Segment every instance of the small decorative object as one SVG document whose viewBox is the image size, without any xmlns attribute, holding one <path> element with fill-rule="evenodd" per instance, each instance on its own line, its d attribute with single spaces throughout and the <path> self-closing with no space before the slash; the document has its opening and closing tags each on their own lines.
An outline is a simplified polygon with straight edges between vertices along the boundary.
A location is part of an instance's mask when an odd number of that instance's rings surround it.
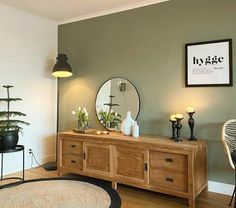
<svg viewBox="0 0 236 208">
<path fill-rule="evenodd" d="M 102 131 L 102 134 L 107 135 L 110 133 L 107 131 Z"/>
<path fill-rule="evenodd" d="M 110 107 L 108 111 L 104 111 L 102 108 L 98 113 L 99 120 L 103 125 L 103 126 L 109 130 L 114 130 L 114 131 L 118 129 L 118 127 L 121 122 L 120 117 L 121 119 L 121 115 L 113 111 L 112 107 L 117 106 L 119 106 L 119 104 L 113 103 L 113 98 L 116 96 L 110 95 L 110 102 L 108 103 L 103 104 Z"/>
<path fill-rule="evenodd" d="M 180 138 L 181 134 L 181 131 L 180 131 L 182 127 L 181 120 L 183 119 L 183 115 L 179 113 L 178 112 L 175 116 L 177 124 L 176 122 L 176 126 L 177 132 L 176 134 L 177 134 L 175 139 L 173 140 L 177 142 L 182 142 L 182 139 Z"/>
<path fill-rule="evenodd" d="M 194 128 L 195 122 L 193 116 L 195 112 L 195 111 L 192 107 L 188 107 L 186 110 L 186 112 L 187 112 L 189 116 L 188 123 L 190 128 L 191 134 L 191 135 L 189 139 L 191 141 L 195 141 L 197 140 L 194 135 Z"/>
<path fill-rule="evenodd" d="M 96 131 L 97 136 L 98 135 L 102 135 L 102 131 Z"/>
<path fill-rule="evenodd" d="M 233 86 L 233 78 L 232 73 L 233 69 L 232 64 L 232 39 L 225 39 L 223 40 L 209 41 L 205 42 L 191 43 L 185 45 L 186 53 L 186 78 L 185 76 L 186 84 L 185 82 L 186 87 L 194 87 L 199 86 L 197 87 L 212 86 Z"/>
<path fill-rule="evenodd" d="M 131 116 L 131 112 L 129 110 L 127 113 L 127 116 L 124 120 L 121 125 L 121 132 L 125 135 L 130 136 L 132 133 L 132 129 L 131 131 L 132 126 L 134 123 L 134 121 Z"/>
<path fill-rule="evenodd" d="M 7 89 L 7 98 L 0 98 L 0 102 L 6 102 L 7 104 L 7 111 L 0 111 L 0 148 L 1 150 L 10 149 L 15 149 L 16 146 L 18 142 L 19 136 L 18 137 L 18 132 L 22 130 L 22 127 L 18 126 L 22 124 L 28 125 L 30 124 L 26 122 L 21 120 L 11 118 L 17 116 L 26 116 L 26 114 L 16 111 L 10 111 L 10 103 L 14 101 L 20 101 L 23 99 L 19 98 L 10 98 L 10 97 L 9 89 L 14 87 L 13 86 L 7 85 L 2 87 Z"/>
<path fill-rule="evenodd" d="M 139 138 L 139 127 L 136 120 L 135 122 L 134 120 L 134 124 L 132 126 L 132 136 L 137 138 L 138 136 Z"/>
<path fill-rule="evenodd" d="M 108 135 L 110 133 L 107 131 L 99 131 L 101 130 L 95 132 L 97 133 L 95 134 L 100 135 Z"/>
<path fill-rule="evenodd" d="M 177 121 L 174 114 L 170 116 L 170 120 L 169 120 L 172 124 L 172 135 L 171 139 L 175 140 L 177 136 L 176 133 L 176 125 Z"/>
</svg>

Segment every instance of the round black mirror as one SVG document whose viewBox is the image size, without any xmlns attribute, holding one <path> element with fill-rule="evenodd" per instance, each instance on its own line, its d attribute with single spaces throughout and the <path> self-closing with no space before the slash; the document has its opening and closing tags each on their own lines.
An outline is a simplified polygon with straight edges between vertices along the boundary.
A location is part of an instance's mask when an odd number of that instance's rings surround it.
<svg viewBox="0 0 236 208">
<path fill-rule="evenodd" d="M 96 114 L 100 122 L 107 130 L 116 131 L 120 131 L 121 122 L 125 119 L 128 111 L 130 111 L 133 119 L 136 120 L 138 116 L 140 108 L 140 98 L 136 88 L 131 82 L 125 79 L 121 78 L 112 78 L 103 83 L 98 92 L 96 98 Z"/>
</svg>

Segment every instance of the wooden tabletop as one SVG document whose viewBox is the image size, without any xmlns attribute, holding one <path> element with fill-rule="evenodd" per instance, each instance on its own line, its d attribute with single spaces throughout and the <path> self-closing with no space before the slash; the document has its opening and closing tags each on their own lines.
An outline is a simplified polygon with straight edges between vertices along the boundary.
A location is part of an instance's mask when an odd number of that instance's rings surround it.
<svg viewBox="0 0 236 208">
<path fill-rule="evenodd" d="M 71 130 L 70 131 L 60 132 L 59 133 L 60 136 L 68 136 L 68 135 L 74 138 L 78 137 L 78 136 L 82 138 L 84 137 L 94 139 L 99 139 L 103 141 L 106 140 L 122 140 L 130 142 L 143 143 L 159 144 L 163 144 L 172 146 L 176 146 L 180 145 L 183 147 L 197 146 L 202 145 L 206 145 L 207 141 L 202 139 L 199 139 L 195 141 L 190 141 L 187 139 L 183 139 L 182 138 L 183 142 L 176 142 L 168 137 L 155 135 L 141 135 L 137 138 L 130 136 L 126 136 L 121 133 L 117 132 L 108 132 L 110 133 L 106 135 L 104 134 L 100 135 L 94 134 L 86 134 L 76 133 Z"/>
</svg>

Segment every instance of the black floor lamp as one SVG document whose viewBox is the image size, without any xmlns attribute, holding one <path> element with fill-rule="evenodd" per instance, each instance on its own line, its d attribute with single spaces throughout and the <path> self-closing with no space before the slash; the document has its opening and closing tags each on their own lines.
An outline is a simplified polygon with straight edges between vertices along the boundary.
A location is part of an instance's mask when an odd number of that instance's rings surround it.
<svg viewBox="0 0 236 208">
<path fill-rule="evenodd" d="M 71 66 L 69 64 L 67 61 L 68 59 L 66 55 L 64 54 L 58 54 L 57 61 L 57 62 L 53 68 L 52 75 L 56 77 L 57 77 L 57 119 L 56 130 L 58 134 L 59 128 L 59 78 L 63 78 L 72 76 L 73 75 Z M 57 145 L 57 138 L 56 141 L 56 161 L 52 162 L 46 163 L 43 165 L 44 169 L 48 171 L 53 170 L 57 170 Z"/>
</svg>

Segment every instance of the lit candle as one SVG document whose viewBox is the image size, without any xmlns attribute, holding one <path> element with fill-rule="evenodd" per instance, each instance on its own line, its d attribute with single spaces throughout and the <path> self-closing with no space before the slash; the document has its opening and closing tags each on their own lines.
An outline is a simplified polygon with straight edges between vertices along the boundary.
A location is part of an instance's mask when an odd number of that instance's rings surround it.
<svg viewBox="0 0 236 208">
<path fill-rule="evenodd" d="M 186 108 L 186 110 L 187 113 L 191 113 L 195 112 L 195 111 L 193 107 L 190 107 Z"/>
<path fill-rule="evenodd" d="M 175 118 L 178 119 L 183 119 L 183 115 L 179 113 L 177 113 L 176 115 L 175 113 Z"/>
<path fill-rule="evenodd" d="M 170 121 L 176 121 L 175 115 L 173 114 L 171 115 L 170 116 Z"/>
</svg>

